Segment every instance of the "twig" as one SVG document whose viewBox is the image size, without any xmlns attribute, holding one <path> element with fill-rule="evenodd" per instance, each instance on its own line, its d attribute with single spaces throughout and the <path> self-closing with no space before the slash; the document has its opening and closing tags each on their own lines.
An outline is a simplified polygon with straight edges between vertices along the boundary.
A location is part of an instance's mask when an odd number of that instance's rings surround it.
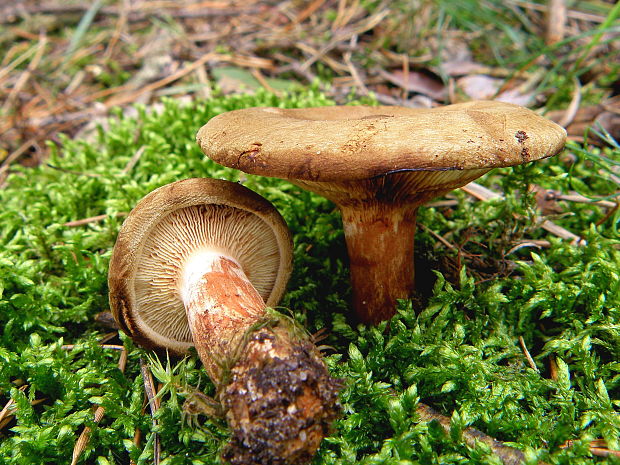
<svg viewBox="0 0 620 465">
<path fill-rule="evenodd" d="M 416 224 L 422 229 L 423 229 L 428 232 L 443 244 L 449 248 L 456 251 L 457 251 L 461 250 L 456 246 L 448 241 L 430 228 L 423 224 L 419 222 Z"/>
<path fill-rule="evenodd" d="M 258 68 L 252 68 L 250 71 L 251 75 L 268 91 L 278 96 L 281 96 L 282 94 L 271 86 L 268 82 L 265 77 L 260 71 Z"/>
<path fill-rule="evenodd" d="M 107 108 L 132 102 L 136 99 L 136 97 L 145 93 L 154 91 L 171 83 L 192 72 L 197 68 L 201 66 L 214 57 L 214 54 L 209 53 L 204 55 L 199 59 L 183 68 L 175 73 L 160 80 L 145 86 L 132 92 L 126 94 L 122 94 L 118 96 L 112 97 L 105 102 Z"/>
<path fill-rule="evenodd" d="M 525 356 L 531 368 L 537 372 L 539 372 L 539 370 L 530 354 L 529 350 L 528 350 L 524 340 L 522 336 L 521 337 L 520 335 L 518 339 Z"/>
<path fill-rule="evenodd" d="M 38 48 L 37 47 L 33 47 L 21 54 L 12 62 L 7 65 L 0 70 L 0 80 L 4 78 L 8 74 L 22 63 L 30 58 L 33 54 L 37 52 Z"/>
<path fill-rule="evenodd" d="M 603 439 L 597 439 L 592 441 L 588 444 L 589 452 L 595 456 L 604 457 L 614 456 L 620 458 L 620 451 L 612 450 L 607 447 L 607 442 Z M 560 446 L 561 449 L 569 448 L 573 446 L 575 442 L 574 440 L 569 440 Z"/>
<path fill-rule="evenodd" d="M 134 154 L 120 173 L 120 175 L 125 175 L 129 173 L 135 166 L 138 162 L 143 154 L 146 148 L 145 144 L 137 150 Z"/>
<path fill-rule="evenodd" d="M 505 465 L 519 465 L 525 463 L 525 455 L 518 449 L 508 446 L 497 440 L 472 427 L 468 427 L 463 430 L 463 438 L 469 447 L 475 447 L 477 442 L 481 442 L 489 446 L 495 455 L 496 454 Z M 451 427 L 451 420 L 446 416 L 440 414 L 426 404 L 418 403 L 416 410 L 421 419 L 426 422 L 437 421 L 443 428 L 446 433 L 450 435 Z"/>
<path fill-rule="evenodd" d="M 131 8 L 130 0 L 123 0 L 120 7 L 120 12 L 118 21 L 117 21 L 115 29 L 104 54 L 104 59 L 109 60 L 112 56 L 114 50 L 121 36 L 122 32 L 125 28 L 127 24 L 128 13 Z"/>
<path fill-rule="evenodd" d="M 157 421 L 155 415 L 160 406 L 159 398 L 156 395 L 157 393 L 151 373 L 148 366 L 141 356 L 140 358 L 140 366 L 144 384 L 145 392 L 147 396 L 149 406 L 151 414 L 153 427 L 157 428 Z M 159 465 L 161 449 L 160 447 L 159 436 L 155 430 L 152 434 L 153 434 L 154 460 L 153 461 L 154 465 Z"/>
<path fill-rule="evenodd" d="M 106 213 L 101 215 L 93 216 L 94 217 L 85 218 L 78 220 L 70 221 L 62 224 L 62 226 L 67 227 L 77 227 L 96 222 L 101 221 L 107 218 L 108 216 Z M 118 217 L 125 216 L 128 214 L 125 212 L 117 212 L 116 215 Z"/>
<path fill-rule="evenodd" d="M 299 13 L 295 19 L 284 28 L 285 31 L 290 31 L 293 27 L 309 18 L 313 14 L 324 4 L 326 0 L 315 0 L 307 6 L 304 10 Z"/>
<path fill-rule="evenodd" d="M 566 240 L 570 240 L 573 245 L 585 245 L 586 243 L 581 237 L 565 229 L 549 220 L 544 220 L 538 225 L 548 232 Z M 489 189 L 474 182 L 473 181 L 460 189 L 479 200 L 488 200 L 496 198 L 504 198 L 504 196 Z"/>
<path fill-rule="evenodd" d="M 585 245 L 585 240 L 579 236 L 573 233 L 549 220 L 544 220 L 538 225 L 543 229 L 552 234 L 563 239 L 570 241 L 572 245 L 576 245 L 578 246 Z"/>
<path fill-rule="evenodd" d="M 370 93 L 369 90 L 361 78 L 356 68 L 353 64 L 351 60 L 351 52 L 346 52 L 343 56 L 345 62 L 350 73 L 359 89 L 360 93 L 364 95 L 368 95 Z"/>
</svg>

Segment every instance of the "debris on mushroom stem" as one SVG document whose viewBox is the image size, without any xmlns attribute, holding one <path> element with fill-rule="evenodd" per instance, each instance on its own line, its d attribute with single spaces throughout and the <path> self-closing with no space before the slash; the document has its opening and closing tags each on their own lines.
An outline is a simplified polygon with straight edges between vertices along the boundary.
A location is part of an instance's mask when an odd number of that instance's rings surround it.
<svg viewBox="0 0 620 465">
<path fill-rule="evenodd" d="M 311 461 L 322 440 L 329 432 L 330 425 L 338 413 L 337 394 L 341 387 L 341 382 L 330 376 L 316 347 L 307 339 L 290 341 L 290 331 L 285 325 L 272 328 L 262 328 L 251 336 L 239 361 L 230 371 L 230 382 L 222 392 L 221 397 L 222 403 L 227 411 L 227 418 L 232 430 L 232 438 L 222 454 L 224 459 L 234 465 L 259 464 L 305 464 Z"/>
</svg>

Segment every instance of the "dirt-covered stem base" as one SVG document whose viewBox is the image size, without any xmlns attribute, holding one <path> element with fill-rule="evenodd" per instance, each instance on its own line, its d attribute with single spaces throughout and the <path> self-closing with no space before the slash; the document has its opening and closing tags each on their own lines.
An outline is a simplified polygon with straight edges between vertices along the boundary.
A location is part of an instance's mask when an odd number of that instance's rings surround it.
<svg viewBox="0 0 620 465">
<path fill-rule="evenodd" d="M 244 274 L 240 265 L 232 257 L 209 253 L 200 255 L 187 268 L 181 289 L 190 327 L 197 351 L 211 379 L 218 387 L 218 394 L 231 430 L 231 443 L 223 450 L 223 458 L 231 464 L 288 465 L 309 463 L 339 410 L 337 396 L 341 383 L 330 376 L 319 352 L 302 330 L 286 318 L 267 311 L 263 300 Z"/>
<path fill-rule="evenodd" d="M 291 330 L 286 324 L 273 327 L 265 327 L 252 334 L 237 364 L 231 369 L 229 381 L 221 394 L 221 401 L 227 412 L 227 419 L 232 431 L 231 441 L 223 453 L 223 459 L 234 465 L 261 464 L 285 465 L 290 464 L 306 464 L 311 461 L 323 438 L 328 434 L 330 425 L 338 413 L 337 394 L 341 386 L 339 381 L 330 376 L 318 351 L 310 341 L 291 336 Z"/>
</svg>

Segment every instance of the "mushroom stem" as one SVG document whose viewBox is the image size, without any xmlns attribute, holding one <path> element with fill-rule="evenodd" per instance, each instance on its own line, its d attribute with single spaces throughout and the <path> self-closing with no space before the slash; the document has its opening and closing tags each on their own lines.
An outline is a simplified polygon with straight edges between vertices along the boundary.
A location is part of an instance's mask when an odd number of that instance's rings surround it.
<svg viewBox="0 0 620 465">
<path fill-rule="evenodd" d="M 330 376 L 318 350 L 294 325 L 283 318 L 269 318 L 264 301 L 248 279 L 239 263 L 233 258 L 213 252 L 203 252 L 194 256 L 184 268 L 180 289 L 196 349 L 210 377 L 218 386 L 218 397 L 224 408 L 232 433 L 231 441 L 223 452 L 223 459 L 232 464 L 305 464 L 311 461 L 323 437 L 328 434 L 330 424 L 338 414 L 337 399 L 340 382 Z"/>
<path fill-rule="evenodd" d="M 265 314 L 265 302 L 248 279 L 239 263 L 232 258 L 215 252 L 204 252 L 195 255 L 186 265 L 182 279 L 181 292 L 190 328 L 196 349 L 210 378 L 215 382 L 220 382 L 224 361 L 230 361 L 245 331 Z"/>
<path fill-rule="evenodd" d="M 360 320 L 367 324 L 376 324 L 393 316 L 395 312 L 396 300 L 408 298 L 414 288 L 414 238 L 417 208 L 409 204 L 397 204 L 382 203 L 373 205 L 340 205 L 350 264 L 350 271 L 353 293 L 353 305 Z"/>
</svg>

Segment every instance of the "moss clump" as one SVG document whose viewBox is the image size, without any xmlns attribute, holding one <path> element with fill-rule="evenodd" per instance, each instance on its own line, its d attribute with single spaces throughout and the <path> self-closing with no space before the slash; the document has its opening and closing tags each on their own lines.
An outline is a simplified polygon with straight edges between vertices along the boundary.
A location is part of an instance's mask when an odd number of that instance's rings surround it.
<svg viewBox="0 0 620 465">
<path fill-rule="evenodd" d="M 620 254 L 612 218 L 596 226 L 606 212 L 592 204 L 570 205 L 555 221 L 586 238 L 587 245 L 579 248 L 547 235 L 533 224 L 532 197 L 524 195 L 527 182 L 566 192 L 586 179 L 588 196 L 610 195 L 610 181 L 592 178 L 592 160 L 583 158 L 573 165 L 558 157 L 521 168 L 492 172 L 480 181 L 501 187 L 507 199 L 476 203 L 455 192 L 459 205 L 448 210 L 421 208 L 418 222 L 426 227 L 415 238 L 422 266 L 417 269 L 420 290 L 415 303 L 401 301 L 396 319 L 375 328 L 356 327 L 350 317 L 346 253 L 339 215 L 332 203 L 281 180 L 245 176 L 205 160 L 194 140 L 195 131 L 215 114 L 247 106 L 312 106 L 332 104 L 313 90 L 281 98 L 263 92 L 252 96 L 220 97 L 183 106 L 169 100 L 157 114 L 141 109 L 136 119 L 118 115 L 89 142 L 65 140 L 45 166 L 17 171 L 0 194 L 0 404 L 14 400 L 17 415 L 0 429 L 0 464 L 68 463 L 76 438 L 86 425 L 93 428 L 84 463 L 152 463 L 152 432 L 159 433 L 163 464 L 212 464 L 230 437 L 223 423 L 183 403 L 196 401 L 198 389 L 212 396 L 215 388 L 206 382 L 194 356 L 178 362 L 173 369 L 152 368 L 162 387 L 156 427 L 142 411 L 144 392 L 137 359 L 146 354 L 123 338 L 130 355 L 124 375 L 117 369 L 117 353 L 96 344 L 107 329 L 97 325 L 93 316 L 108 308 L 106 280 L 109 255 L 124 215 L 144 195 L 159 186 L 183 178 L 205 176 L 240 181 L 274 203 L 286 219 L 295 237 L 294 274 L 282 304 L 312 332 L 326 327 L 331 373 L 346 382 L 341 397 L 343 413 L 330 437 L 323 441 L 315 464 L 445 463 L 498 464 L 498 460 L 484 444 L 468 445 L 461 433 L 469 425 L 524 451 L 530 463 L 615 463 L 613 458 L 593 458 L 586 447 L 592 439 L 604 439 L 610 448 L 620 448 L 620 364 Z M 451 418 L 451 434 L 434 422 L 421 421 L 416 408 L 419 399 Z M 550 248 L 509 250 L 519 237 L 546 238 Z M 462 256 L 440 245 L 428 229 L 461 246 Z M 63 223 L 104 214 L 105 220 L 69 228 Z M 521 335 L 539 370 L 530 368 L 517 341 Z M 91 407 L 96 404 L 105 407 L 104 419 L 95 426 Z M 604 155 L 617 163 L 620 158 L 617 148 L 596 154 L 579 147 L 590 155 Z M 142 157 L 128 173 L 124 167 L 139 149 Z M 137 447 L 132 440 L 138 428 L 146 440 Z M 560 448 L 568 439 L 574 441 L 571 448 Z M 76 344 L 70 352 L 62 344 Z"/>
</svg>

